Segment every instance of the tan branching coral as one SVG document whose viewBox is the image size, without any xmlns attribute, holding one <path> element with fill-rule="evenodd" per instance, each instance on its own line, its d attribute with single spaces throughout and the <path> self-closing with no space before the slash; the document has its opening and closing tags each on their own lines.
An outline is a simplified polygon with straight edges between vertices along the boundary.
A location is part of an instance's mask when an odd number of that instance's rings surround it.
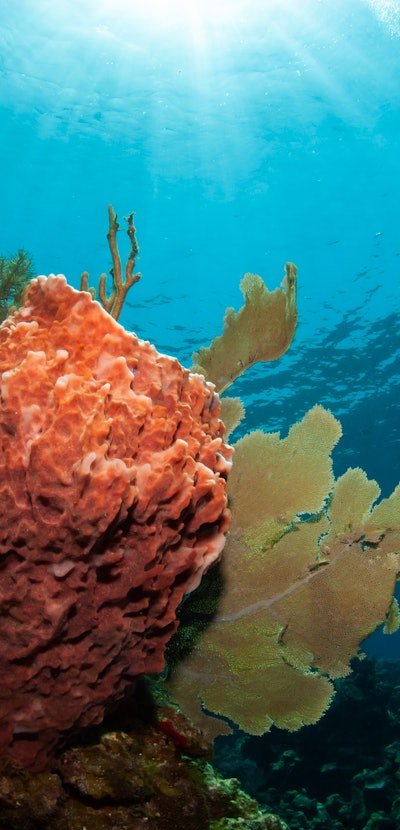
<svg viewBox="0 0 400 830">
<path fill-rule="evenodd" d="M 119 222 L 111 204 L 108 208 L 109 222 L 109 229 L 107 237 L 112 256 L 113 266 L 110 273 L 113 281 L 112 293 L 107 298 L 106 282 L 107 278 L 105 273 L 100 275 L 98 291 L 99 299 L 105 310 L 115 319 L 119 318 L 125 298 L 129 290 L 141 277 L 140 273 L 133 274 L 136 257 L 139 250 L 136 239 L 136 231 L 133 221 L 133 212 L 126 219 L 128 226 L 127 233 L 130 239 L 131 245 L 130 251 L 125 268 L 125 279 L 122 278 L 122 266 L 116 236 L 119 229 Z M 89 287 L 89 273 L 84 271 L 81 277 L 80 290 L 90 292 L 94 300 L 96 294 L 95 289 Z"/>
<path fill-rule="evenodd" d="M 290 731 L 317 721 L 326 709 L 334 692 L 331 679 L 350 673 L 349 663 L 363 640 L 388 616 L 393 631 L 399 618 L 391 600 L 400 566 L 400 485 L 389 498 L 372 507 L 380 492 L 377 483 L 369 480 L 361 469 L 350 470 L 334 484 L 330 454 L 341 433 L 340 425 L 329 412 L 317 405 L 281 440 L 278 434 L 251 433 L 237 443 L 229 485 L 233 522 L 222 560 L 223 593 L 217 614 L 185 662 L 179 665 L 171 679 L 171 694 L 211 737 L 230 730 L 226 722 L 206 716 L 200 706 L 241 726 L 248 734 L 263 734 L 273 723 Z"/>
<path fill-rule="evenodd" d="M 246 301 L 237 314 L 232 307 L 226 310 L 223 334 L 215 338 L 209 347 L 200 349 L 198 353 L 193 354 L 194 365 L 192 371 L 201 373 L 215 384 L 218 392 L 223 393 L 233 382 L 239 376 L 256 362 L 275 360 L 287 351 L 293 338 L 297 323 L 296 290 L 297 269 L 293 263 L 287 263 L 283 287 L 270 292 L 259 275 L 246 274 L 240 285 Z"/>
</svg>

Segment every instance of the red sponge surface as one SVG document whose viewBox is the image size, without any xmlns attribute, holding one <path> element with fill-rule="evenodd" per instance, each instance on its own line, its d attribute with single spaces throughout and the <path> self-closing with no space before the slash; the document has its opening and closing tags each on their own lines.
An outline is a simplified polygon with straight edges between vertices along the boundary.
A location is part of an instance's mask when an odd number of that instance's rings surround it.
<svg viewBox="0 0 400 830">
<path fill-rule="evenodd" d="M 197 587 L 204 573 L 220 556 L 229 522 L 225 480 L 230 467 L 231 450 L 224 442 L 218 400 L 212 386 L 118 325 L 88 294 L 73 290 L 60 275 L 32 281 L 23 307 L 0 326 L 0 753 L 32 769 L 44 769 L 69 731 L 100 722 L 108 705 L 119 698 L 137 675 L 163 669 L 165 645 L 177 627 L 176 610 L 184 595 Z"/>
</svg>

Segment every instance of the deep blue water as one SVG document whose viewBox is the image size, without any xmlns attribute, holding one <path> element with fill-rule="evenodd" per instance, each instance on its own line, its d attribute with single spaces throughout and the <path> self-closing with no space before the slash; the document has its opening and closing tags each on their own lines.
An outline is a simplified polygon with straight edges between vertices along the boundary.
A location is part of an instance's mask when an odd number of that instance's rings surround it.
<svg viewBox="0 0 400 830">
<path fill-rule="evenodd" d="M 399 236 L 400 134 L 400 9 L 397 0 L 283 0 L 190 4 L 190 12 L 173 2 L 111 3 L 14 0 L 0 20 L 0 160 L 1 164 L 0 253 L 6 255 L 23 246 L 32 254 L 38 273 L 62 272 L 76 288 L 82 271 L 88 269 L 93 282 L 111 266 L 107 243 L 107 204 L 111 202 L 120 217 L 135 209 L 142 279 L 130 295 L 121 322 L 189 366 L 192 352 L 218 334 L 226 305 L 240 306 L 239 282 L 246 270 L 261 274 L 271 289 L 281 282 L 285 260 L 295 261 L 299 270 L 299 328 L 290 352 L 275 364 L 257 366 L 236 385 L 247 406 L 247 426 L 286 432 L 316 401 L 328 406 L 343 423 L 344 436 L 334 454 L 336 474 L 358 464 L 378 481 L 386 497 L 400 478 L 399 377 L 400 240 Z M 372 648 L 398 655 L 400 639 L 374 637 Z"/>
</svg>

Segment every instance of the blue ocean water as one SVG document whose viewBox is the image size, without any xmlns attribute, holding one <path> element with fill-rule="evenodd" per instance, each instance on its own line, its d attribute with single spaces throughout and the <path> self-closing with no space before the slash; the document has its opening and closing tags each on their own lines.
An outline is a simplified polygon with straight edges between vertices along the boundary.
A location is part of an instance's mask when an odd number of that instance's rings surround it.
<svg viewBox="0 0 400 830">
<path fill-rule="evenodd" d="M 0 85 L 1 149 L 0 254 L 7 255 L 22 246 L 32 254 L 38 273 L 62 273 L 77 288 L 82 270 L 89 270 L 93 284 L 111 265 L 106 238 L 108 203 L 112 203 L 120 218 L 134 210 L 140 251 L 139 268 L 143 276 L 130 295 L 121 322 L 189 366 L 192 352 L 220 332 L 225 307 L 241 305 L 239 282 L 246 271 L 259 273 L 271 289 L 282 281 L 285 260 L 295 261 L 299 270 L 299 326 L 291 351 L 276 363 L 254 367 L 235 387 L 247 406 L 247 427 L 286 431 L 316 402 L 326 405 L 342 421 L 344 436 L 333 456 L 337 475 L 350 466 L 362 466 L 388 496 L 400 477 L 399 379 L 400 369 L 400 246 L 398 216 L 400 173 L 400 10 L 397 0 L 239 0 L 185 4 L 149 0 L 146 4 L 81 0 L 14 0 L 0 19 Z M 400 639 L 376 636 L 370 648 L 398 656 Z M 127 254 L 128 244 L 120 234 L 121 252 Z"/>
</svg>

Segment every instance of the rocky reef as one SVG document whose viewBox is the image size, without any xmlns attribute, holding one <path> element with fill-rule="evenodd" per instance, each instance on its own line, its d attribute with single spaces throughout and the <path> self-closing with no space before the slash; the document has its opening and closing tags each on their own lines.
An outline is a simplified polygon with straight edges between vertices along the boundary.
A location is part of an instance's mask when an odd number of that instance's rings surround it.
<svg viewBox="0 0 400 830">
<path fill-rule="evenodd" d="M 51 770 L 34 774 L 3 759 L 0 765 L 0 827 L 4 830 L 136 830 L 219 830 L 285 830 L 288 826 L 271 812 L 262 808 L 241 790 L 236 779 L 223 779 L 210 764 L 211 750 L 200 733 L 175 709 L 169 706 L 156 707 L 145 686 L 141 685 L 136 692 L 99 730 L 92 729 L 86 732 L 84 744 L 70 745 L 58 758 Z"/>
</svg>

